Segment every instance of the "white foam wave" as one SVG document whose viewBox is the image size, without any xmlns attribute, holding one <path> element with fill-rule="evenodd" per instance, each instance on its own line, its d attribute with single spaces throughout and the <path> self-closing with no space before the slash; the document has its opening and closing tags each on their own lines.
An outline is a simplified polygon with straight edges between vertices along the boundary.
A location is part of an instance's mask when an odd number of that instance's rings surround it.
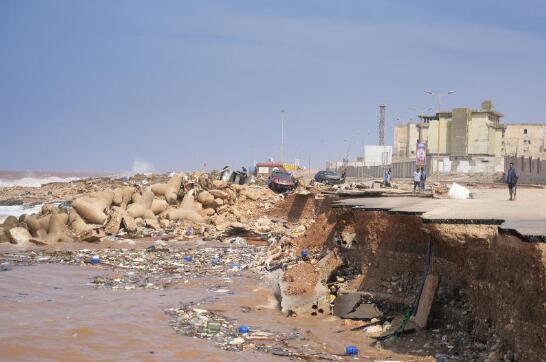
<svg viewBox="0 0 546 362">
<path fill-rule="evenodd" d="M 25 205 L 1 206 L 0 207 L 0 224 L 9 216 L 13 216 L 18 217 L 23 214 L 30 214 L 39 213 L 42 207 L 42 204 L 39 204 L 31 206 Z"/>
<path fill-rule="evenodd" d="M 36 178 L 32 177 L 26 177 L 18 179 L 10 180 L 4 179 L 0 179 L 0 188 L 5 187 L 21 186 L 26 187 L 39 187 L 45 184 L 55 182 L 69 182 L 74 181 L 80 179 L 76 177 L 61 178 L 56 176 L 50 176 L 48 177 L 40 177 Z"/>
</svg>

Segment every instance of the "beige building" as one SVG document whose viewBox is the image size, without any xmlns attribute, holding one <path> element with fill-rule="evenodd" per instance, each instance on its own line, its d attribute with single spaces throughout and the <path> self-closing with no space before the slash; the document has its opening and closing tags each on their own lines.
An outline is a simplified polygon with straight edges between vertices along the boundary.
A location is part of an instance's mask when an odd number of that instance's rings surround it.
<svg viewBox="0 0 546 362">
<path fill-rule="evenodd" d="M 500 123 L 503 115 L 495 110 L 491 101 L 483 101 L 480 110 L 475 110 L 468 108 L 456 108 L 451 111 L 439 112 L 434 115 L 420 115 L 421 122 L 395 126 L 394 135 L 394 154 L 398 160 L 410 160 L 415 158 L 415 147 L 417 140 L 426 143 L 429 155 L 448 156 L 462 159 L 480 156 L 500 157 L 505 155 L 522 154 L 544 152 L 544 137 L 546 133 L 546 125 L 509 125 Z"/>
<path fill-rule="evenodd" d="M 546 157 L 546 148 L 545 144 L 546 140 L 546 124 L 507 124 L 504 134 L 502 145 L 502 149 L 503 155 L 512 156 L 523 156 Z"/>
</svg>

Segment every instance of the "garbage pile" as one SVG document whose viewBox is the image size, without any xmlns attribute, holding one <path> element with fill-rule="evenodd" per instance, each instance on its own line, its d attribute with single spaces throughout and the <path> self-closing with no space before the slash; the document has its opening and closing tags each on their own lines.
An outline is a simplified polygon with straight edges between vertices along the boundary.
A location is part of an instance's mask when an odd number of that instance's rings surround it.
<svg viewBox="0 0 546 362">
<path fill-rule="evenodd" d="M 14 253 L 5 253 L 0 255 L 0 265 L 29 265 L 37 263 L 52 263 L 78 265 L 100 264 L 111 268 L 113 274 L 97 276 L 92 280 L 92 285 L 97 288 L 106 288 L 130 290 L 135 289 L 164 289 L 176 283 L 184 283 L 195 278 L 211 276 L 217 277 L 236 276 L 246 271 L 259 269 L 259 265 L 255 262 L 265 253 L 264 247 L 254 246 L 244 247 L 209 247 L 189 248 L 171 247 L 162 242 L 158 242 L 145 249 L 136 250 L 124 249 L 84 249 L 76 251 L 37 251 Z"/>
<path fill-rule="evenodd" d="M 199 237 L 213 239 L 245 233 L 261 239 L 266 239 L 291 233 L 287 226 L 261 216 L 283 196 L 274 193 L 266 187 L 255 185 L 241 185 L 217 179 L 208 174 L 173 174 L 166 182 L 150 183 L 145 179 L 116 183 L 117 187 L 81 194 L 72 200 L 61 204 L 44 204 L 39 214 L 24 214 L 18 218 L 10 216 L 0 226 L 0 242 L 9 242 L 24 247 L 32 244 L 46 245 L 58 242 L 79 241 L 97 242 L 109 235 L 116 236 L 128 235 L 133 237 L 171 233 L 178 237 L 187 238 Z"/>
<path fill-rule="evenodd" d="M 290 333 L 284 333 L 243 325 L 238 325 L 236 320 L 202 308 L 198 306 L 187 305 L 180 308 L 171 308 L 164 311 L 173 318 L 171 325 L 176 332 L 185 336 L 213 341 L 215 345 L 224 350 L 233 351 L 254 350 L 280 356 L 295 358 L 305 360 L 322 360 L 339 361 L 343 360 L 342 355 L 333 354 L 322 351 L 323 346 L 318 344 L 313 345 L 306 336 L 305 331 L 296 328 Z"/>
</svg>

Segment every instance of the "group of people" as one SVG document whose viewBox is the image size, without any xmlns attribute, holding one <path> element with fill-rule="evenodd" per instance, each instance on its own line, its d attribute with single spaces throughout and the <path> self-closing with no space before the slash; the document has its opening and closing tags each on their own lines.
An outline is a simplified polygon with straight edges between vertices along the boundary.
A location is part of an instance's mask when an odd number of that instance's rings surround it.
<svg viewBox="0 0 546 362">
<path fill-rule="evenodd" d="M 418 167 L 414 173 L 414 193 L 418 189 L 424 191 L 425 189 L 425 185 L 427 177 L 427 174 L 424 167 Z M 392 187 L 392 171 L 390 167 L 384 174 L 383 183 L 384 187 Z"/>
<path fill-rule="evenodd" d="M 424 167 L 418 168 L 420 167 L 417 167 L 414 173 L 414 187 L 413 191 L 419 190 L 423 191 L 425 190 L 425 186 L 427 175 L 425 170 Z"/>
</svg>

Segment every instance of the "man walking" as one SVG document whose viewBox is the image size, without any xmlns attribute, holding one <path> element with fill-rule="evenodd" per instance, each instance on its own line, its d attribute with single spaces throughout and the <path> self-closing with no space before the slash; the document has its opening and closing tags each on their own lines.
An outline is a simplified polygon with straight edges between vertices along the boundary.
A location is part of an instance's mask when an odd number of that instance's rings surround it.
<svg viewBox="0 0 546 362">
<path fill-rule="evenodd" d="M 507 173 L 506 181 L 508 185 L 510 198 L 509 200 L 515 200 L 516 198 L 518 176 L 515 168 L 513 166 L 515 165 L 511 162 L 510 161 L 509 168 L 509 169 Z"/>
<path fill-rule="evenodd" d="M 420 188 L 421 180 L 421 173 L 419 168 L 417 167 L 414 173 L 414 186 L 413 191 L 415 194 L 416 190 L 416 189 Z"/>
</svg>

